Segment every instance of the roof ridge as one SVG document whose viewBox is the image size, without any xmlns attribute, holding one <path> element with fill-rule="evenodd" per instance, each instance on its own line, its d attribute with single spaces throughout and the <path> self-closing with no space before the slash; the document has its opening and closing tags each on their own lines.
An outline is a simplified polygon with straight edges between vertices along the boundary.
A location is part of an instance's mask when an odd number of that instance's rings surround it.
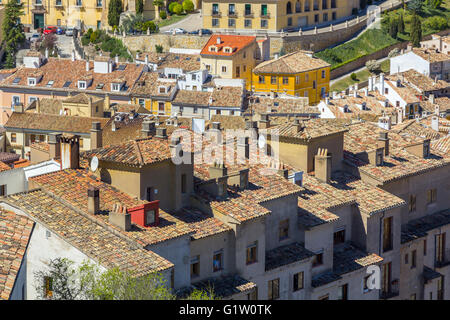
<svg viewBox="0 0 450 320">
<path fill-rule="evenodd" d="M 145 164 L 141 150 L 139 146 L 138 141 L 134 140 L 133 141 L 133 145 L 138 155 L 138 160 L 140 165 L 143 166 Z"/>
</svg>

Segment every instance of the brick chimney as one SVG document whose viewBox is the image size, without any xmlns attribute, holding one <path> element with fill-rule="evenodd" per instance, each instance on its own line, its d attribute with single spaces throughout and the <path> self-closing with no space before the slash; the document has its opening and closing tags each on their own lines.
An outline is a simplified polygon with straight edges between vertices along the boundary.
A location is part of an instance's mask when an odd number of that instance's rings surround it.
<svg viewBox="0 0 450 320">
<path fill-rule="evenodd" d="M 328 150 L 326 149 L 319 148 L 318 151 L 317 155 L 315 157 L 315 177 L 319 179 L 319 180 L 323 182 L 328 183 L 330 182 L 332 165 L 331 157 L 328 153 Z"/>
<path fill-rule="evenodd" d="M 49 154 L 50 159 L 60 158 L 61 154 L 61 147 L 60 140 L 61 134 L 53 133 L 48 134 Z"/>
<path fill-rule="evenodd" d="M 96 214 L 99 213 L 100 208 L 99 193 L 99 188 L 91 186 L 88 189 L 87 193 L 88 197 L 88 213 L 92 214 Z"/>
<path fill-rule="evenodd" d="M 376 147 L 378 148 L 372 149 L 374 150 L 367 151 L 368 159 L 369 163 L 375 166 L 382 166 L 384 162 L 384 148 Z"/>
<path fill-rule="evenodd" d="M 61 140 L 61 168 L 62 170 L 70 168 L 71 169 L 75 169 L 79 168 L 79 142 L 80 136 L 76 135 L 71 136 L 67 136 L 61 135 L 60 142 Z"/>
<path fill-rule="evenodd" d="M 151 136 L 154 132 L 155 134 L 155 127 L 156 129 L 155 122 L 153 121 L 143 121 L 142 126 L 141 133 L 142 131 L 142 136 L 147 137 Z"/>
<path fill-rule="evenodd" d="M 101 123 L 99 122 L 92 122 L 92 127 L 90 131 L 90 136 L 91 150 L 94 149 L 101 148 L 102 146 L 102 134 Z"/>
<path fill-rule="evenodd" d="M 115 203 L 117 204 L 114 204 L 112 210 L 110 210 L 109 215 L 109 222 L 122 230 L 126 231 L 130 231 L 131 229 L 131 216 L 128 212 L 128 211 L 127 207 L 123 206 L 119 203 Z"/>
<path fill-rule="evenodd" d="M 269 115 L 267 114 L 261 114 L 261 118 L 259 122 L 259 128 L 261 129 L 265 129 L 270 128 L 270 122 Z"/>
<path fill-rule="evenodd" d="M 380 132 L 380 133 L 377 144 L 379 148 L 384 148 L 384 155 L 387 156 L 389 155 L 389 142 L 388 133 L 386 132 Z"/>
<path fill-rule="evenodd" d="M 167 134 L 167 128 L 159 127 L 156 128 L 156 133 L 155 137 L 165 139 L 168 137 Z"/>
</svg>

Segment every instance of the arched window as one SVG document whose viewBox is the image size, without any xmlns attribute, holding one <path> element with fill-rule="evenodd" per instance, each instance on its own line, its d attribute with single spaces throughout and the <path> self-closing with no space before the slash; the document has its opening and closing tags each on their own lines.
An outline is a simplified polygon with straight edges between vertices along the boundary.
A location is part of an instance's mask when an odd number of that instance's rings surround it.
<svg viewBox="0 0 450 320">
<path fill-rule="evenodd" d="M 288 14 L 292 14 L 292 8 L 291 3 L 292 2 L 288 1 L 286 7 L 286 13 Z"/>
<path fill-rule="evenodd" d="M 300 13 L 301 11 L 301 4 L 299 0 L 296 2 L 296 6 L 295 9 L 296 13 Z"/>
</svg>

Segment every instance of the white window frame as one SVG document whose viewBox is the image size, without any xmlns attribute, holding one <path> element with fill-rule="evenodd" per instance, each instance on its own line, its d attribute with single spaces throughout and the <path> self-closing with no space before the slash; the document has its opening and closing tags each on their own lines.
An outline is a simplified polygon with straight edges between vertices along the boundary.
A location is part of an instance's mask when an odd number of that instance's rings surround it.
<svg viewBox="0 0 450 320">
<path fill-rule="evenodd" d="M 87 87 L 87 82 L 85 81 L 78 81 L 78 89 L 80 89 L 85 90 Z"/>
<path fill-rule="evenodd" d="M 111 83 L 111 91 L 119 92 L 121 89 L 121 84 L 119 83 Z"/>
<path fill-rule="evenodd" d="M 33 77 L 28 77 L 27 82 L 29 87 L 30 86 L 35 86 L 37 82 L 37 79 Z"/>
</svg>

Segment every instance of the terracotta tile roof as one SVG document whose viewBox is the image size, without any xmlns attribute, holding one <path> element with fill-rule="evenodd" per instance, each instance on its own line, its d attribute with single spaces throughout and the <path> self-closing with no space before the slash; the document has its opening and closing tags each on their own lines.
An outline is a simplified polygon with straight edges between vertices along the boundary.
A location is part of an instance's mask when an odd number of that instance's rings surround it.
<svg viewBox="0 0 450 320">
<path fill-rule="evenodd" d="M 435 98 L 435 104 L 439 105 L 440 112 L 445 112 L 450 110 L 450 98 L 448 97 L 437 97 L 439 98 Z"/>
<path fill-rule="evenodd" d="M 93 66 L 93 62 L 89 62 L 89 71 L 86 71 L 86 61 L 82 60 L 77 60 L 54 58 L 49 58 L 47 62 L 37 69 L 44 75 L 34 88 L 39 89 L 44 89 L 47 91 L 53 91 L 57 90 L 85 92 L 99 93 L 110 92 L 116 94 L 128 95 L 131 88 L 139 78 L 144 69 L 144 65 L 128 64 L 121 64 L 126 66 L 124 70 L 120 70 L 116 68 L 110 73 L 94 73 Z M 38 71 L 33 68 L 20 67 L 16 72 L 0 82 L 0 87 L 24 87 L 28 88 L 27 79 L 29 75 Z M 118 92 L 111 92 L 111 84 L 119 77 L 123 78 L 125 85 L 125 90 Z M 87 80 L 92 78 L 92 83 L 85 89 L 78 89 L 78 80 Z M 12 84 L 15 78 L 21 79 L 16 84 Z M 51 87 L 46 86 L 51 81 L 55 81 Z M 104 86 L 100 89 L 95 89 L 102 84 Z M 70 85 L 63 86 L 70 81 Z"/>
<path fill-rule="evenodd" d="M 330 64 L 318 58 L 310 56 L 311 52 L 301 51 L 290 53 L 282 56 L 277 59 L 274 59 L 262 62 L 253 69 L 253 73 L 260 74 L 266 73 L 271 74 L 295 74 L 312 70 L 323 68 L 330 67 Z"/>
<path fill-rule="evenodd" d="M 217 114 L 211 116 L 211 120 L 205 125 L 205 129 L 208 129 L 212 127 L 212 122 L 220 122 L 221 129 L 222 128 L 226 130 L 227 129 L 245 129 L 245 119 L 242 117 L 238 116 L 222 115 L 217 115 Z"/>
<path fill-rule="evenodd" d="M 228 35 L 223 35 L 213 34 L 205 45 L 202 49 L 200 53 L 201 56 L 232 56 L 238 53 L 239 51 L 255 42 L 256 44 L 256 36 Z M 216 52 L 209 51 L 210 46 L 214 46 L 217 47 Z M 224 47 L 228 47 L 232 48 L 231 52 L 225 52 Z M 218 43 L 218 38 L 220 38 L 220 43 Z"/>
<path fill-rule="evenodd" d="M 440 133 L 432 129 L 430 125 L 427 125 L 421 118 L 418 122 L 416 119 L 410 119 L 408 120 L 403 120 L 403 123 L 393 126 L 390 131 L 393 132 L 398 133 L 401 135 L 408 135 L 426 139 L 437 139 L 442 136 Z"/>
<path fill-rule="evenodd" d="M 33 228 L 34 222 L 26 217 L 0 208 L 0 300 L 8 300 L 13 290 L 19 270 L 26 252 Z"/>
<path fill-rule="evenodd" d="M 194 91 L 186 90 L 179 90 L 176 95 L 172 103 L 174 105 L 200 106 L 209 107 L 218 107 L 241 108 L 243 107 L 243 102 L 244 89 L 241 87 L 217 87 L 211 92 Z"/>
<path fill-rule="evenodd" d="M 183 208 L 178 211 L 171 214 L 176 218 L 188 224 L 189 227 L 195 232 L 192 236 L 193 239 L 196 240 L 222 233 L 232 231 L 232 228 L 227 225 L 218 219 L 207 215 L 199 210 L 195 208 Z"/>
<path fill-rule="evenodd" d="M 399 87 L 395 86 L 397 85 L 397 80 L 401 80 L 401 76 L 400 78 L 397 74 L 393 74 L 395 75 L 390 75 L 385 77 L 385 79 L 389 85 L 400 97 L 402 99 L 408 104 L 416 103 L 420 102 L 420 100 L 418 96 L 419 94 L 416 90 L 411 87 L 404 84 L 403 84 Z"/>
<path fill-rule="evenodd" d="M 164 79 L 159 77 L 158 72 L 145 72 L 141 77 L 134 85 L 131 90 L 131 94 L 134 96 L 144 96 L 147 98 L 149 96 L 153 98 L 164 98 L 168 99 L 174 92 L 177 88 L 177 81 L 174 79 Z M 161 86 L 166 88 L 164 93 L 162 93 L 158 90 Z"/>
<path fill-rule="evenodd" d="M 173 267 L 172 263 L 151 251 L 146 250 L 119 236 L 109 230 L 100 224 L 64 204 L 56 198 L 52 196 L 48 193 L 38 189 L 25 193 L 19 193 L 8 196 L 5 201 L 23 210 L 37 222 L 41 223 L 64 239 L 72 245 L 103 266 L 107 268 L 112 268 L 117 267 L 121 270 L 129 270 L 135 272 L 136 277 L 154 272 L 161 271 Z"/>
<path fill-rule="evenodd" d="M 108 145 L 101 148 L 84 152 L 81 156 L 87 159 L 91 159 L 94 155 L 101 161 L 120 163 L 140 167 L 150 164 L 171 159 L 171 152 L 169 146 L 169 139 L 162 139 L 154 137 L 132 140 L 119 145 Z"/>
<path fill-rule="evenodd" d="M 93 95 L 89 95 L 85 93 L 81 93 L 74 95 L 67 98 L 62 101 L 65 103 L 84 104 L 89 104 L 89 99 L 91 99 L 91 103 L 95 103 L 104 99 L 103 98 Z"/>
<path fill-rule="evenodd" d="M 367 122 L 353 124 L 348 126 L 349 130 L 344 137 L 344 161 L 362 171 L 368 175 L 383 183 L 391 182 L 391 181 L 422 173 L 434 169 L 449 165 L 449 160 L 433 154 L 426 158 L 417 157 L 403 148 L 415 143 L 421 143 L 424 139 L 411 135 L 401 135 L 391 131 L 389 133 L 389 155 L 384 157 L 384 164 L 381 166 L 376 166 L 363 161 L 360 156 L 366 152 L 374 149 L 380 132 L 386 132 L 375 124 Z"/>
<path fill-rule="evenodd" d="M 166 53 L 145 52 L 140 54 L 137 60 L 143 62 L 145 61 L 145 57 L 147 54 L 149 63 L 157 64 L 158 69 L 169 68 L 178 68 L 183 70 L 187 72 L 199 70 L 201 69 L 200 60 L 200 55 L 192 54 Z"/>
<path fill-rule="evenodd" d="M 450 209 L 446 209 L 432 214 L 427 215 L 423 217 L 412 220 L 405 224 L 402 224 L 401 233 L 401 243 L 409 242 L 422 237 L 426 236 L 428 232 L 434 229 L 450 224 Z"/>
<path fill-rule="evenodd" d="M 282 137 L 305 140 L 309 141 L 310 140 L 315 138 L 322 137 L 338 133 L 343 133 L 348 130 L 339 122 L 334 119 L 306 119 L 300 121 L 304 129 L 298 132 L 297 133 L 297 128 L 292 121 L 272 127 L 266 130 L 260 130 L 261 132 L 265 132 Z"/>
<path fill-rule="evenodd" d="M 86 170 L 73 170 L 67 169 L 31 178 L 33 182 L 37 183 L 41 188 L 84 212 L 87 212 L 87 189 L 91 186 L 99 188 L 100 196 L 100 210 L 105 214 L 99 214 L 92 217 L 101 221 L 144 246 L 154 244 L 179 237 L 184 235 L 188 235 L 195 232 L 186 223 L 167 213 L 159 209 L 160 224 L 155 227 L 144 227 L 137 225 L 133 225 L 132 231 L 123 231 L 108 222 L 108 217 L 107 213 L 112 209 L 113 204 L 118 202 L 127 207 L 132 208 L 148 202 L 146 201 L 137 199 L 101 181 L 95 176 Z"/>
<path fill-rule="evenodd" d="M 29 160 L 25 159 L 21 159 L 19 160 L 14 162 L 13 164 L 14 168 L 19 168 L 26 167 L 32 164 L 31 163 Z"/>
<path fill-rule="evenodd" d="M 293 243 L 291 244 L 282 246 L 271 250 L 266 252 L 265 263 L 265 270 L 266 272 L 276 268 L 307 259 L 315 255 L 314 253 L 308 250 L 298 243 Z"/>
<path fill-rule="evenodd" d="M 433 151 L 435 151 L 442 156 L 449 158 L 450 158 L 450 135 L 448 135 L 443 137 L 436 140 L 431 141 L 431 147 Z"/>
<path fill-rule="evenodd" d="M 406 85 L 410 86 L 415 89 L 420 93 L 438 90 L 448 88 L 450 87 L 450 83 L 446 81 L 442 80 L 433 79 L 419 72 L 414 69 L 410 69 L 410 70 L 402 72 L 395 74 L 395 79 L 399 79 Z"/>
<path fill-rule="evenodd" d="M 207 291 L 211 288 L 217 298 L 227 298 L 232 296 L 236 294 L 249 292 L 255 288 L 256 288 L 256 284 L 237 275 L 222 276 L 224 277 L 206 279 L 192 284 L 188 287 L 180 290 L 176 293 L 178 297 L 184 297 L 186 296 L 195 289 L 205 291 Z"/>
<path fill-rule="evenodd" d="M 319 115 L 320 113 L 317 107 L 309 106 L 308 98 L 281 98 L 259 97 L 254 96 L 249 98 L 252 99 L 253 97 L 254 102 L 249 104 L 249 107 L 246 113 L 250 113 L 251 111 L 262 114 L 277 115 L 290 115 L 294 116 L 296 115 L 300 116 L 305 115 Z"/>
<path fill-rule="evenodd" d="M 132 111 L 135 111 L 136 113 L 143 114 L 150 114 L 150 112 L 142 106 L 138 104 L 126 104 L 122 103 L 124 104 L 115 104 L 111 105 L 110 110 L 112 110 L 115 112 L 124 112 L 128 113 Z"/>
<path fill-rule="evenodd" d="M 6 171 L 11 169 L 11 167 L 3 162 L 0 161 L 0 172 Z"/>
<path fill-rule="evenodd" d="M 62 100 L 58 99 L 48 98 L 41 98 L 39 102 L 40 104 L 40 113 L 48 114 L 59 115 L 62 108 Z M 25 110 L 25 112 L 32 112 L 32 113 L 36 112 L 36 107 L 37 101 L 33 101 Z"/>
<path fill-rule="evenodd" d="M 194 106 L 198 105 L 203 106 L 208 106 L 209 104 L 209 100 L 212 95 L 212 92 L 195 91 L 189 90 L 179 90 L 176 94 L 176 95 L 172 103 L 174 105 L 185 105 Z"/>
<path fill-rule="evenodd" d="M 436 50 L 431 49 L 427 48 L 413 48 L 413 52 L 417 55 L 419 56 L 423 59 L 432 63 L 438 62 L 442 62 L 450 60 L 450 56 L 444 53 L 439 52 Z"/>
<path fill-rule="evenodd" d="M 0 152 L 0 161 L 5 163 L 8 164 L 12 163 L 20 159 L 20 155 L 18 154 L 6 152 Z"/>
<path fill-rule="evenodd" d="M 63 116 L 47 114 L 23 113 L 13 112 L 5 125 L 5 128 L 10 129 L 16 128 L 34 130 L 40 130 L 56 132 L 79 133 L 89 133 L 92 126 L 92 122 L 100 122 L 102 127 L 110 120 L 106 118 L 81 117 L 75 116 Z"/>
<path fill-rule="evenodd" d="M 45 142 L 36 142 L 31 144 L 30 143 L 30 148 L 31 148 L 44 152 L 48 153 L 49 151 L 49 144 Z"/>
</svg>

